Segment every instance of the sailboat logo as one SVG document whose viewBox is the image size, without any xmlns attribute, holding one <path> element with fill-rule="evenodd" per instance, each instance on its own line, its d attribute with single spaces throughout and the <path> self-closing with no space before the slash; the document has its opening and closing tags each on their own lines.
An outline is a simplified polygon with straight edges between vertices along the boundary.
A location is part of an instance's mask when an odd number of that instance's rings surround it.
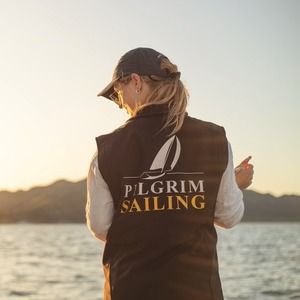
<svg viewBox="0 0 300 300">
<path fill-rule="evenodd" d="M 157 153 L 153 161 L 149 170 L 142 173 L 141 177 L 142 179 L 151 180 L 159 178 L 165 175 L 167 172 L 172 170 L 175 166 L 179 158 L 181 150 L 181 146 L 178 138 L 175 134 L 167 140 L 160 149 Z"/>
</svg>

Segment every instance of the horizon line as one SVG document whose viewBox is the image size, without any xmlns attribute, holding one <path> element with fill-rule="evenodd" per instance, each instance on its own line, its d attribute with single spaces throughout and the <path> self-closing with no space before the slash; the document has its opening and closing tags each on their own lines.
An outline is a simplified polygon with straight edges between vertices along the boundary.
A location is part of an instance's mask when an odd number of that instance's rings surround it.
<svg viewBox="0 0 300 300">
<path fill-rule="evenodd" d="M 22 192 L 27 192 L 33 189 L 38 188 L 45 188 L 63 181 L 69 183 L 74 184 L 87 180 L 87 177 L 82 178 L 84 179 L 74 180 L 76 181 L 70 179 L 62 178 L 54 180 L 47 184 L 37 184 L 32 186 L 28 188 L 6 189 L 0 189 L 0 193 L 3 192 L 13 193 Z M 274 192 L 266 191 L 268 192 L 263 192 L 256 189 L 246 189 L 246 191 L 250 191 L 264 195 L 270 195 L 276 198 L 280 198 L 286 196 L 299 196 L 300 198 L 300 194 L 294 193 L 282 193 L 278 195 L 274 194 Z"/>
</svg>

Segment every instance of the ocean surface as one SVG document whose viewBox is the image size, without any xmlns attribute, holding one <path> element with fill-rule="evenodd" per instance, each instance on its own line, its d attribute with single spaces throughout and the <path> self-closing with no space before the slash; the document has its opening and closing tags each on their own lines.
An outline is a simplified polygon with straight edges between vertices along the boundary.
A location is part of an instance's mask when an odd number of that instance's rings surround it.
<svg viewBox="0 0 300 300">
<path fill-rule="evenodd" d="M 70 299 L 98 300 L 102 299 L 103 276 L 102 269 L 102 262 L 103 242 L 94 239 L 84 224 L 16 224 L 14 225 L 0 225 L 0 300 L 72 300 Z M 221 278 L 225 300 L 281 300 L 300 299 L 300 223 L 242 223 L 229 230 L 218 229 L 218 252 Z"/>
</svg>

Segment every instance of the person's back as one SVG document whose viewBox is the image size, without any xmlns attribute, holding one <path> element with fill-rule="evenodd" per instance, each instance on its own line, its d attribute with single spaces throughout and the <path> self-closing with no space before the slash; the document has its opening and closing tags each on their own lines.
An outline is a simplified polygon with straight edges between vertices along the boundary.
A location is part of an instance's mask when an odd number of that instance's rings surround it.
<svg viewBox="0 0 300 300">
<path fill-rule="evenodd" d="M 217 236 L 214 225 L 216 218 L 216 206 L 220 191 L 221 180 L 228 165 L 228 143 L 223 127 L 191 117 L 184 110 L 181 114 L 180 126 L 174 132 L 174 126 L 164 126 L 170 115 L 170 103 L 149 103 L 136 111 L 124 125 L 111 133 L 97 137 L 97 166 L 110 192 L 113 209 L 111 223 L 107 232 L 103 260 L 103 264 L 106 280 L 104 295 L 105 299 L 120 300 L 156 299 L 189 300 L 223 300 L 222 290 L 218 270 L 218 264 L 216 248 Z"/>
<path fill-rule="evenodd" d="M 160 128 L 165 116 L 164 106 L 153 105 L 143 109 L 123 127 L 111 134 L 97 138 L 100 170 L 114 196 L 115 215 L 107 237 L 107 241 L 103 258 L 103 263 L 110 275 L 112 299 L 221 299 L 221 294 L 216 255 L 216 233 L 214 227 L 214 211 L 220 179 L 227 165 L 227 143 L 224 131 L 221 127 L 186 116 L 181 129 L 173 136 L 167 137 L 166 132 L 156 134 Z"/>
</svg>

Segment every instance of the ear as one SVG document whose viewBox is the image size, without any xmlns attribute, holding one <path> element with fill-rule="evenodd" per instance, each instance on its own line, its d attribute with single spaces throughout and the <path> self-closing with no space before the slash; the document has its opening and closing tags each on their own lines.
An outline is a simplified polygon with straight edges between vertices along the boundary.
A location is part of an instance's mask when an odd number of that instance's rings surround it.
<svg viewBox="0 0 300 300">
<path fill-rule="evenodd" d="M 136 90 L 140 90 L 142 85 L 142 80 L 141 76 L 135 73 L 132 73 L 131 76 L 132 82 L 134 83 Z"/>
</svg>

